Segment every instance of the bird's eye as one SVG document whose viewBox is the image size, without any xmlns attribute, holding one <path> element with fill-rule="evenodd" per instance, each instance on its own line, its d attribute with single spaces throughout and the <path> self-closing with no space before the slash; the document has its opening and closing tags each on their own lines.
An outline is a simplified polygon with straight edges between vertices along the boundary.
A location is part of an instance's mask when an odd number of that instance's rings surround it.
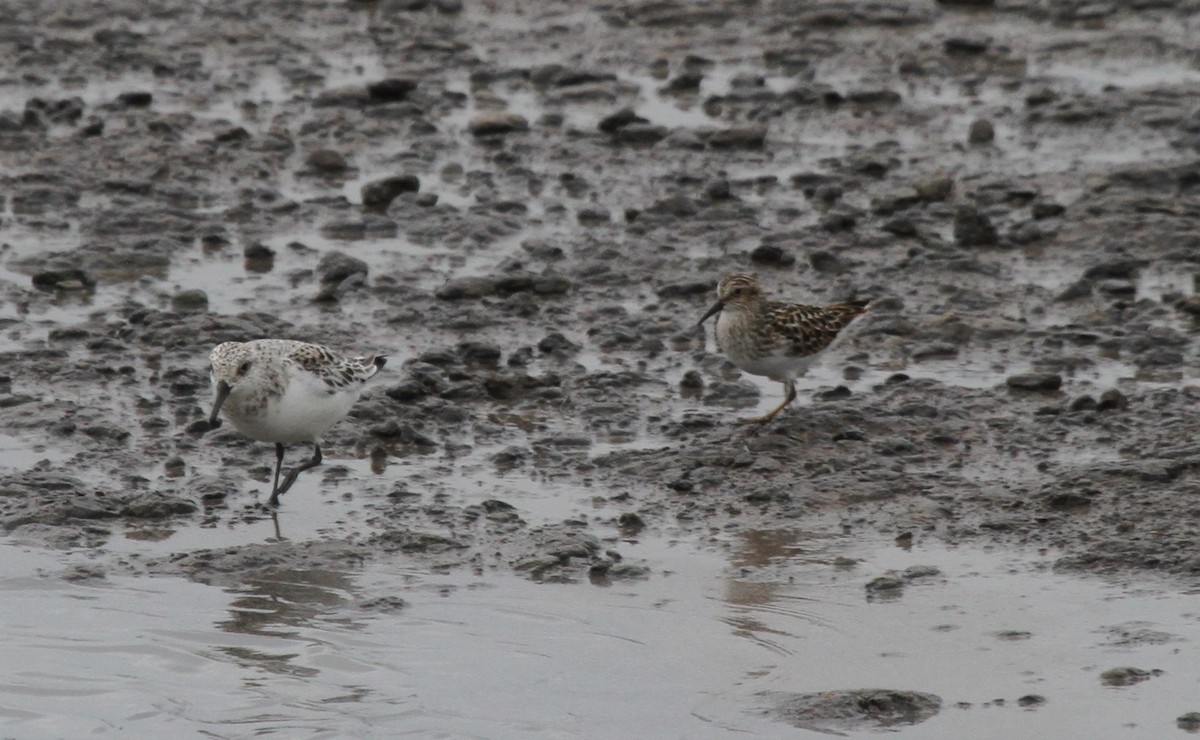
<svg viewBox="0 0 1200 740">
<path fill-rule="evenodd" d="M 251 365 L 251 361 L 245 361 L 238 367 L 237 374 L 240 376 L 245 374 L 250 369 Z"/>
<path fill-rule="evenodd" d="M 735 295 L 739 295 L 742 293 L 743 289 L 739 287 L 735 289 L 731 292 Z"/>
</svg>

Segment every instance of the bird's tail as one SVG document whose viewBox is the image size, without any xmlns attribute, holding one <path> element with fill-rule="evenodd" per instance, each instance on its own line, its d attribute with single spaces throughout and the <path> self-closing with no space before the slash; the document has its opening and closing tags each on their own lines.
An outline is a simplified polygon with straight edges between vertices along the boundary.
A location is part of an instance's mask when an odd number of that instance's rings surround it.
<svg viewBox="0 0 1200 740">
<path fill-rule="evenodd" d="M 868 307 L 871 299 L 856 299 L 828 305 L 826 308 L 830 313 L 842 319 L 844 325 L 855 318 L 868 312 Z"/>
</svg>

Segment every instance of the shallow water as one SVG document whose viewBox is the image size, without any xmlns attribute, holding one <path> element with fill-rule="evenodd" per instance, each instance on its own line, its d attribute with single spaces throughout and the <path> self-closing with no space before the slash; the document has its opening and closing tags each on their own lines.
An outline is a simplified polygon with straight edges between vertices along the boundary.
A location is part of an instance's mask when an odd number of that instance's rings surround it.
<svg viewBox="0 0 1200 740">
<path fill-rule="evenodd" d="M 816 737 L 762 715 L 762 692 L 812 692 L 859 687 L 927 691 L 943 697 L 940 715 L 903 731 L 904 737 L 1161 737 L 1175 731 L 1174 718 L 1192 709 L 1200 673 L 1194 642 L 1200 638 L 1200 597 L 1149 583 L 1114 584 L 1051 573 L 1052 555 L 1027 562 L 985 551 L 824 538 L 782 530 L 746 534 L 716 545 L 658 540 L 622 544 L 625 555 L 652 563 L 650 579 L 607 586 L 536 584 L 507 575 L 458 572 L 446 575 L 415 570 L 401 558 L 354 571 L 285 571 L 223 589 L 167 577 L 64 581 L 65 565 L 87 565 L 87 552 L 56 554 L 9 545 L 3 549 L 0 714 L 19 736 L 212 734 L 226 738 L 279 732 L 291 737 L 379 736 L 500 737 Z M 868 600 L 863 584 L 880 574 L 912 565 L 934 565 L 942 575 L 913 580 L 895 600 Z M 1164 673 L 1122 689 L 1103 685 L 1100 672 L 1126 665 Z M 402 597 L 407 606 L 393 610 L 364 609 L 362 604 L 382 596 Z M 1020 708 L 1016 700 L 1032 693 L 1047 699 L 1035 709 Z"/>
</svg>

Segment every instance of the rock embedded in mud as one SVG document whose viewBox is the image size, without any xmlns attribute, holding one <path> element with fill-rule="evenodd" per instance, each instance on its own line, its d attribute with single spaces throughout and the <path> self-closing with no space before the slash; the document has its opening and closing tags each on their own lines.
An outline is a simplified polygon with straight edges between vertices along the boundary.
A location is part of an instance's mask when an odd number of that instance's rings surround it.
<svg viewBox="0 0 1200 740">
<path fill-rule="evenodd" d="M 22 123 L 29 126 L 44 126 L 54 124 L 74 124 L 82 117 L 85 107 L 83 100 L 78 97 L 56 100 L 47 100 L 40 98 L 32 98 L 26 101 L 24 109 Z"/>
<path fill-rule="evenodd" d="M 867 583 L 864 587 L 868 595 L 891 594 L 896 594 L 904 588 L 905 584 L 904 580 L 895 576 L 888 575 L 876 577 Z"/>
<path fill-rule="evenodd" d="M 785 250 L 781 247 L 775 244 L 769 244 L 763 243 L 750 252 L 750 260 L 754 263 L 778 267 L 786 267 L 795 263 L 795 256 Z"/>
<path fill-rule="evenodd" d="M 327 149 L 321 149 L 310 152 L 306 158 L 308 167 L 317 172 L 330 174 L 343 172 L 348 169 L 348 164 L 344 156 L 335 151 Z"/>
<path fill-rule="evenodd" d="M 963 205 L 956 208 L 953 227 L 955 241 L 962 247 L 989 247 L 998 245 L 998 232 L 989 217 L 973 205 Z"/>
<path fill-rule="evenodd" d="M 172 296 L 171 301 L 172 310 L 179 313 L 198 312 L 208 311 L 209 305 L 209 300 L 206 292 L 200 289 L 190 289 L 179 292 Z"/>
<path fill-rule="evenodd" d="M 686 297 L 697 295 L 703 295 L 713 291 L 714 287 L 713 282 L 706 280 L 700 280 L 670 284 L 663 286 L 656 291 L 656 295 L 660 298 L 666 299 Z"/>
<path fill-rule="evenodd" d="M 581 347 L 568 339 L 561 332 L 551 332 L 541 339 L 538 343 L 537 347 L 539 351 L 545 354 L 571 354 L 579 351 Z"/>
<path fill-rule="evenodd" d="M 1157 669 L 1147 670 L 1134 667 L 1118 667 L 1107 670 L 1100 674 L 1101 681 L 1107 686 L 1120 687 L 1132 685 L 1160 675 L 1162 671 Z"/>
<path fill-rule="evenodd" d="M 945 201 L 954 191 L 954 180 L 949 176 L 943 173 L 935 173 L 918 179 L 912 186 L 922 201 L 933 203 Z"/>
<path fill-rule="evenodd" d="M 1097 403 L 1097 410 L 1102 411 L 1125 410 L 1129 405 L 1127 397 L 1119 390 L 1114 388 L 1105 391 L 1101 395 Z"/>
<path fill-rule="evenodd" d="M 489 112 L 477 116 L 469 122 L 468 129 L 474 137 L 483 137 L 503 135 L 528 131 L 529 127 L 528 120 L 522 115 L 509 112 Z"/>
<path fill-rule="evenodd" d="M 494 279 L 487 277 L 461 277 L 450 279 L 435 291 L 435 297 L 444 300 L 456 300 L 480 298 L 491 295 L 495 292 L 496 287 Z"/>
<path fill-rule="evenodd" d="M 1025 373 L 1009 376 L 1005 382 L 1008 387 L 1017 390 L 1036 392 L 1046 392 L 1057 391 L 1062 385 L 1062 378 L 1059 374 L 1047 373 Z"/>
<path fill-rule="evenodd" d="M 397 197 L 403 193 L 415 193 L 419 191 L 420 185 L 419 179 L 413 175 L 400 175 L 388 177 L 365 184 L 360 190 L 363 206 L 371 208 L 385 208 Z"/>
<path fill-rule="evenodd" d="M 158 492 L 149 492 L 141 495 L 125 503 L 119 512 L 123 516 L 144 519 L 161 519 L 195 512 L 198 508 L 194 502 Z"/>
<path fill-rule="evenodd" d="M 315 97 L 312 104 L 314 108 L 337 107 L 344 107 L 355 108 L 365 106 L 370 102 L 371 98 L 365 87 L 354 85 L 324 90 Z"/>
<path fill-rule="evenodd" d="M 714 149 L 762 149 L 765 145 L 768 130 L 766 126 L 737 126 L 710 132 L 705 139 L 707 146 Z"/>
<path fill-rule="evenodd" d="M 91 275 L 80 269 L 69 268 L 58 270 L 48 270 L 36 273 L 32 278 L 32 282 L 35 287 L 45 290 L 89 290 L 95 287 L 96 281 Z"/>
<path fill-rule="evenodd" d="M 1200 732 L 1200 711 L 1192 711 L 1179 716 L 1176 720 L 1177 727 L 1186 732 L 1193 733 Z"/>
<path fill-rule="evenodd" d="M 366 89 L 369 100 L 382 103 L 403 101 L 417 86 L 417 81 L 409 78 L 389 78 L 367 84 Z"/>
<path fill-rule="evenodd" d="M 1065 207 L 1057 203 L 1049 201 L 1036 201 L 1031 207 L 1031 216 L 1036 220 L 1042 220 L 1059 216 L 1065 212 Z"/>
<path fill-rule="evenodd" d="M 648 120 L 636 114 L 632 107 L 625 107 L 602 118 L 598 125 L 598 129 L 604 133 L 614 133 L 620 129 L 633 124 L 649 124 Z"/>
<path fill-rule="evenodd" d="M 369 273 L 369 266 L 365 261 L 338 251 L 324 253 L 318 262 L 316 270 L 320 283 L 324 285 L 339 284 L 348 278 L 358 275 L 366 279 Z"/>
<path fill-rule="evenodd" d="M 145 108 L 150 106 L 153 101 L 153 97 L 150 92 L 142 91 L 132 91 L 119 94 L 116 100 L 120 105 L 131 108 Z"/>
<path fill-rule="evenodd" d="M 770 700 L 773 706 L 763 713 L 799 728 L 831 733 L 874 727 L 879 728 L 918 724 L 936 715 L 941 709 L 941 698 L 935 695 L 905 690 L 861 689 L 800 694 L 787 692 L 766 692 L 760 695 Z"/>
<path fill-rule="evenodd" d="M 991 143 L 995 138 L 995 130 L 993 124 L 986 119 L 976 119 L 970 124 L 968 132 L 968 143 L 977 145 Z"/>
</svg>

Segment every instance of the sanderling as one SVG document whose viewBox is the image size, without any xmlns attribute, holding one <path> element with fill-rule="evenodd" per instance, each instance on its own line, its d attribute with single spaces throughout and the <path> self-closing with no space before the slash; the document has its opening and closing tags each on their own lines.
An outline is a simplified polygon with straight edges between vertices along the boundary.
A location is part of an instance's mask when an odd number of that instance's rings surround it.
<svg viewBox="0 0 1200 740">
<path fill-rule="evenodd" d="M 383 355 L 347 358 L 322 346 L 293 340 L 261 339 L 245 342 L 225 342 L 215 347 L 210 354 L 211 382 L 216 396 L 209 420 L 212 427 L 220 426 L 219 415 L 222 411 L 238 431 L 255 440 L 275 443 L 276 461 L 273 486 L 268 505 L 277 506 L 279 497 L 292 486 L 300 473 L 322 463 L 319 436 L 346 415 L 359 396 L 364 383 L 384 366 L 386 359 Z M 313 442 L 314 456 L 290 471 L 280 486 L 280 473 L 286 444 Z"/>
<path fill-rule="evenodd" d="M 734 273 L 721 279 L 718 286 L 718 300 L 700 320 L 700 324 L 719 311 L 716 329 L 717 343 L 728 359 L 741 370 L 783 383 L 786 395 L 782 403 L 764 416 L 738 420 L 744 423 L 769 421 L 796 398 L 794 379 L 803 374 L 818 352 L 830 345 L 842 329 L 867 310 L 868 301 L 858 300 L 822 306 L 814 306 L 767 301 L 763 299 L 762 290 L 755 276 Z"/>
</svg>

